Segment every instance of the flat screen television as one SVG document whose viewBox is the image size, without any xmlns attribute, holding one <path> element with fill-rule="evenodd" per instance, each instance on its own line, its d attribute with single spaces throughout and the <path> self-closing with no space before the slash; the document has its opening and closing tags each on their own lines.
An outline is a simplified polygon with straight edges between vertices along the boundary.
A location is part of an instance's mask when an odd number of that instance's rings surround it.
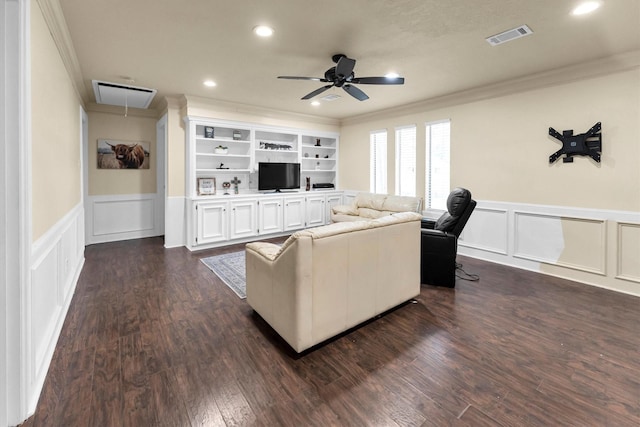
<svg viewBox="0 0 640 427">
<path fill-rule="evenodd" d="M 270 191 L 268 190 L 279 192 L 282 190 L 300 189 L 300 163 L 266 163 L 260 162 L 258 166 L 258 189 L 261 191 Z"/>
</svg>

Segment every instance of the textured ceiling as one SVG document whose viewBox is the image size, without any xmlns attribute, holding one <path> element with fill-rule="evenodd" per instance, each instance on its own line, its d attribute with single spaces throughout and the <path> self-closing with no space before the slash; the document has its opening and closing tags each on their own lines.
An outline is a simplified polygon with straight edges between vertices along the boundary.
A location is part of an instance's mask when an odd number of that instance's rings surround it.
<svg viewBox="0 0 640 427">
<path fill-rule="evenodd" d="M 569 14 L 577 0 L 325 0 L 312 2 L 299 0 L 229 1 L 201 0 L 59 0 L 78 61 L 88 102 L 94 102 L 91 79 L 122 83 L 132 78 L 136 85 L 159 90 L 152 108 L 165 96 L 189 95 L 338 119 L 352 117 L 580 63 L 640 49 L 640 0 L 603 0 L 603 6 L 590 16 L 574 17 Z M 341 52 L 356 60 L 356 77 L 377 76 L 394 70 L 407 80 L 404 86 L 358 86 L 371 97 L 366 102 L 357 101 L 341 89 L 333 88 L 324 94 L 336 93 L 342 98 L 314 107 L 299 98 L 324 84 L 311 81 L 277 80 L 277 75 L 323 76 L 324 71 L 333 65 L 331 55 Z M 484 38 L 524 24 L 528 25 L 535 34 L 492 48 Z M 268 24 L 275 29 L 274 37 L 261 40 L 251 32 L 257 24 Z M 217 88 L 207 88 L 201 83 L 206 79 L 217 81 Z"/>
</svg>

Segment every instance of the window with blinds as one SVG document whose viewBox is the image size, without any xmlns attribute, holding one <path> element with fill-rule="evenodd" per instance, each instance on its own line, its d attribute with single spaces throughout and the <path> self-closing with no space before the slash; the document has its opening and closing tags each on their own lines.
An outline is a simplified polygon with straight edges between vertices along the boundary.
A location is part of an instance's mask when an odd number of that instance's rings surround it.
<svg viewBox="0 0 640 427">
<path fill-rule="evenodd" d="M 387 194 L 387 130 L 381 130 L 379 131 L 372 131 L 370 134 L 370 191 L 373 193 Z"/>
<path fill-rule="evenodd" d="M 446 201 L 450 191 L 450 120 L 433 122 L 426 124 L 426 161 L 425 165 L 426 177 L 426 185 L 425 204 L 427 208 L 446 210 Z"/>
<path fill-rule="evenodd" d="M 395 129 L 396 157 L 396 195 L 416 197 L 416 125 L 411 126 L 401 127 Z"/>
</svg>

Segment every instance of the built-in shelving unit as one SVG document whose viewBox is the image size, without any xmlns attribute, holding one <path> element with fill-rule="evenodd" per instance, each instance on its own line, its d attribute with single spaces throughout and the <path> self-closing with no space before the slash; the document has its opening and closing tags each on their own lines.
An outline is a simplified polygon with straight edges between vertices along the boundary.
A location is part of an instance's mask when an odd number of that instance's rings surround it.
<svg viewBox="0 0 640 427">
<path fill-rule="evenodd" d="M 299 135 L 296 133 L 262 130 L 258 129 L 255 132 L 255 161 L 256 167 L 259 162 L 299 162 Z"/>
<path fill-rule="evenodd" d="M 252 132 L 250 128 L 215 126 L 211 124 L 195 124 L 194 126 L 195 134 L 193 139 L 194 165 L 195 177 L 208 177 L 212 174 L 240 172 L 249 173 L 251 169 L 252 139 Z"/>
<path fill-rule="evenodd" d="M 301 174 L 305 177 L 309 177 L 312 184 L 323 183 L 336 183 L 337 169 L 337 145 L 338 141 L 336 136 L 319 134 L 315 135 L 303 134 L 301 137 Z"/>
<path fill-rule="evenodd" d="M 286 162 L 301 164 L 301 190 L 304 190 L 308 177 L 311 184 L 326 183 L 338 187 L 338 134 L 330 132 L 318 132 L 301 129 L 267 126 L 242 122 L 222 121 L 204 118 L 186 117 L 185 122 L 187 126 L 187 165 L 186 172 L 187 194 L 190 199 L 215 197 L 215 195 L 198 195 L 198 178 L 216 178 L 216 195 L 233 194 L 233 188 L 224 190 L 223 182 L 232 182 L 236 177 L 240 182 L 239 191 L 245 193 L 258 188 L 257 170 L 259 162 Z"/>
</svg>

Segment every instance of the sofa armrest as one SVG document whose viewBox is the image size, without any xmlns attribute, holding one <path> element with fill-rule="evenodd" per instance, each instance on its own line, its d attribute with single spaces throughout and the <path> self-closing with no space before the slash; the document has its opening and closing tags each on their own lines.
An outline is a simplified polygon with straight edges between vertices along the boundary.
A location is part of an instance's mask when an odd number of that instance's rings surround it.
<svg viewBox="0 0 640 427">
<path fill-rule="evenodd" d="M 263 258 L 264 260 L 273 261 L 276 259 L 282 247 L 271 243 L 265 242 L 251 242 L 246 245 L 246 249 L 253 251 L 257 255 Z"/>
<path fill-rule="evenodd" d="M 338 205 L 332 207 L 332 213 L 338 215 L 355 215 L 355 216 L 359 215 L 359 212 L 357 208 L 352 205 Z"/>
</svg>

